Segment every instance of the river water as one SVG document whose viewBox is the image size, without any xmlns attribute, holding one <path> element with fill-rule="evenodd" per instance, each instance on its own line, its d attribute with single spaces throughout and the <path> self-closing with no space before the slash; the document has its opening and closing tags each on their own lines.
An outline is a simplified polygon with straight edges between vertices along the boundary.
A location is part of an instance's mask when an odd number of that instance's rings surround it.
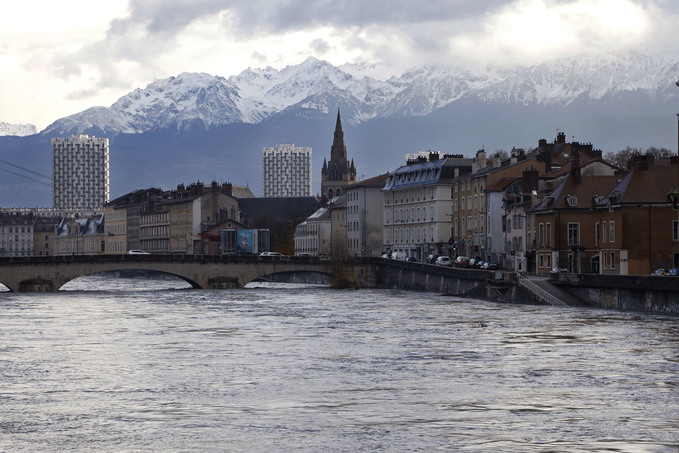
<svg viewBox="0 0 679 453">
<path fill-rule="evenodd" d="M 222 291 L 182 289 L 183 284 L 164 281 L 85 277 L 70 283 L 61 292 L 50 294 L 0 294 L 0 452 L 45 451 L 279 452 L 300 451 L 613 451 L 636 452 L 679 451 L 679 318 L 592 309 L 569 309 L 530 305 L 508 305 L 429 294 L 384 290 L 337 291 L 322 287 L 277 284 Z"/>
</svg>

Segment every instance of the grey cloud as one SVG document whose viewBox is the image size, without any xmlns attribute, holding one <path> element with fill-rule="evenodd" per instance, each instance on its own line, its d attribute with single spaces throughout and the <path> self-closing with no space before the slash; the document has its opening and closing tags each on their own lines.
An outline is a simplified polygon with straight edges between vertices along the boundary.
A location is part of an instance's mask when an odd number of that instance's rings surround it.
<svg viewBox="0 0 679 453">
<path fill-rule="evenodd" d="M 124 34 L 127 28 L 135 24 L 143 26 L 149 34 L 167 35 L 181 31 L 195 20 L 228 11 L 229 24 L 237 29 L 239 35 L 280 32 L 324 25 L 359 27 L 378 24 L 412 24 L 461 19 L 482 15 L 487 11 L 512 2 L 512 0 L 487 0 L 483 1 L 455 0 L 426 0 L 415 2 L 411 0 L 366 0 L 362 1 L 348 0 L 291 0 L 283 2 L 268 0 L 231 1 L 217 0 L 173 0 L 166 1 L 131 0 L 128 17 L 115 20 L 110 31 L 114 34 Z"/>
<path fill-rule="evenodd" d="M 362 41 L 357 32 L 365 30 L 365 40 L 370 42 L 370 33 L 397 33 L 406 37 L 408 48 L 403 52 L 422 58 L 434 58 L 449 51 L 449 41 L 458 35 L 481 28 L 488 17 L 504 6 L 515 4 L 518 0 L 486 0 L 482 1 L 458 0 L 312 0 L 130 0 L 127 16 L 112 21 L 105 40 L 87 45 L 76 55 L 57 57 L 55 66 L 56 71 L 66 77 L 70 74 L 77 74 L 82 65 L 95 65 L 102 74 L 98 86 L 119 86 L 127 82 L 115 74 L 114 63 L 120 61 L 134 64 L 151 73 L 158 58 L 172 51 L 181 32 L 199 20 L 222 14 L 224 33 L 234 39 L 246 40 L 251 37 L 328 26 L 340 37 L 345 30 L 345 45 L 354 46 L 371 54 L 384 57 L 392 53 L 402 55 L 398 49 L 381 48 L 369 48 L 378 44 Z M 679 12 L 679 3 L 674 0 L 637 0 L 643 6 L 673 13 Z M 328 50 L 328 42 L 319 38 L 309 44 L 309 50 L 321 53 Z M 545 0 L 552 4 L 569 3 L 574 0 Z"/>
</svg>

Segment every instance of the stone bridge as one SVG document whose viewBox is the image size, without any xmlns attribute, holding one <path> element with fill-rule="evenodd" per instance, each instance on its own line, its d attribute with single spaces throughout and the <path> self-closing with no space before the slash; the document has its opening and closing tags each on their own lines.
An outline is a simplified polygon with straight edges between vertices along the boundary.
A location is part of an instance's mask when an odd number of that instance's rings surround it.
<svg viewBox="0 0 679 453">
<path fill-rule="evenodd" d="M 339 269 L 346 279 L 356 286 L 375 286 L 375 265 L 367 261 L 354 261 L 339 264 L 335 262 L 320 260 L 316 257 L 213 255 L 77 255 L 72 256 L 22 257 L 0 258 L 0 282 L 15 292 L 46 292 L 57 291 L 66 283 L 79 277 L 107 271 L 136 270 L 154 271 L 169 274 L 185 280 L 195 288 L 212 289 L 240 288 L 252 281 L 272 275 L 284 273 L 319 273 L 331 276 Z"/>
</svg>

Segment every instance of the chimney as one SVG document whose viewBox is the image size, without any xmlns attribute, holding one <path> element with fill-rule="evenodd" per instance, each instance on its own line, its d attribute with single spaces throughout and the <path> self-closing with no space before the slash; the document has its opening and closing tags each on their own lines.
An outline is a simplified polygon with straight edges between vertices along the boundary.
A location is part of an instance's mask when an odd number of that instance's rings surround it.
<svg viewBox="0 0 679 453">
<path fill-rule="evenodd" d="M 510 156 L 510 162 L 513 164 L 523 160 L 525 160 L 525 151 L 522 149 L 513 147 Z"/>
<path fill-rule="evenodd" d="M 571 173 L 577 185 L 581 184 L 581 176 L 580 155 L 579 144 L 574 142 L 571 148 Z"/>
<path fill-rule="evenodd" d="M 487 160 L 486 153 L 484 149 L 481 149 L 476 152 L 476 157 L 474 158 L 473 173 L 475 173 L 485 168 L 487 164 Z"/>
<path fill-rule="evenodd" d="M 523 193 L 529 193 L 534 190 L 538 191 L 538 171 L 534 169 L 530 169 L 532 170 L 527 170 L 523 171 L 523 175 L 522 179 L 523 187 L 522 186 Z"/>
<path fill-rule="evenodd" d="M 558 132 L 556 142 L 558 144 L 565 144 L 566 142 L 565 132 Z"/>
<path fill-rule="evenodd" d="M 632 156 L 628 166 L 630 170 L 636 168 L 638 168 L 643 171 L 648 171 L 649 167 L 653 167 L 655 158 L 652 154 L 647 154 L 645 155 L 640 155 Z"/>
<path fill-rule="evenodd" d="M 222 192 L 226 194 L 227 195 L 232 196 L 232 184 L 230 183 L 223 183 L 222 186 Z"/>
<path fill-rule="evenodd" d="M 552 168 L 551 157 L 551 151 L 547 148 L 540 151 L 537 156 L 537 160 L 540 162 L 544 162 L 545 164 L 545 173 L 547 173 L 551 172 Z"/>
</svg>

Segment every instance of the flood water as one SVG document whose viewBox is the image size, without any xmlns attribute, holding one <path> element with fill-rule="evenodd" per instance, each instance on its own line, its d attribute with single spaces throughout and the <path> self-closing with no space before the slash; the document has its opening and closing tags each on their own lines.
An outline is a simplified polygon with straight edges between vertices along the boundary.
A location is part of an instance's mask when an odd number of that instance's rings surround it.
<svg viewBox="0 0 679 453">
<path fill-rule="evenodd" d="M 646 452 L 679 451 L 679 317 L 599 310 L 499 304 L 430 294 L 385 290 L 336 290 L 315 286 L 273 284 L 221 291 L 183 289 L 184 284 L 165 281 L 87 277 L 76 280 L 56 294 L 0 293 L 0 452 L 43 451 L 161 451 L 166 452 L 279 451 L 603 451 Z"/>
</svg>

